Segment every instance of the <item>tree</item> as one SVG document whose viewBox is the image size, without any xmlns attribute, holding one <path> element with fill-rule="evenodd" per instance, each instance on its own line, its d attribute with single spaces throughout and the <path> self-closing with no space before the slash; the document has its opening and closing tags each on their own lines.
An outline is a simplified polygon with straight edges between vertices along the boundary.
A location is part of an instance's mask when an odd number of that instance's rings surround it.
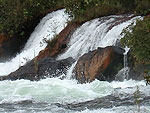
<svg viewBox="0 0 150 113">
<path fill-rule="evenodd" d="M 143 20 L 137 20 L 136 25 L 132 24 L 129 26 L 127 27 L 129 28 L 124 29 L 122 33 L 124 36 L 121 41 L 123 45 L 126 45 L 130 47 L 131 49 L 131 53 L 134 57 L 135 58 L 137 63 L 139 64 L 150 65 L 150 16 L 145 16 Z"/>
</svg>

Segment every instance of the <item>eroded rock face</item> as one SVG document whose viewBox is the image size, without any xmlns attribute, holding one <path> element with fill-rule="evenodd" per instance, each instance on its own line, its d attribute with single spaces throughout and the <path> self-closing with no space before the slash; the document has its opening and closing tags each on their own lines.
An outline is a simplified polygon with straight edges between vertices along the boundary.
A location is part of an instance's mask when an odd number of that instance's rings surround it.
<svg viewBox="0 0 150 113">
<path fill-rule="evenodd" d="M 108 46 L 110 47 L 102 48 L 98 48 L 98 49 L 91 52 L 87 53 L 80 57 L 75 67 L 74 72 L 74 77 L 81 83 L 90 82 L 96 79 L 100 80 L 104 80 L 111 81 L 115 79 L 115 76 L 119 70 L 123 68 L 123 57 L 124 50 L 118 47 L 114 46 Z"/>
<path fill-rule="evenodd" d="M 66 48 L 68 43 L 70 40 L 70 38 L 72 34 L 75 30 L 75 29 L 81 25 L 81 23 L 72 23 L 70 24 L 69 24 L 60 32 L 56 41 L 56 42 L 53 47 L 48 47 L 48 45 L 45 49 L 41 51 L 37 57 L 37 60 L 48 57 L 54 57 L 56 58 L 58 54 L 59 54 L 65 51 Z"/>
<path fill-rule="evenodd" d="M 10 80 L 23 79 L 34 80 L 38 80 L 43 79 L 47 77 L 51 78 L 54 77 L 58 77 L 62 75 L 62 74 L 66 74 L 67 70 L 72 64 L 75 60 L 72 58 L 71 57 L 66 59 L 60 60 L 58 60 L 58 61 L 51 57 L 49 57 L 47 58 L 41 59 L 40 61 L 36 61 L 36 59 L 33 60 L 29 62 L 25 65 L 19 68 L 19 69 L 12 73 L 7 76 L 2 76 L 1 75 L 0 80 Z"/>
</svg>

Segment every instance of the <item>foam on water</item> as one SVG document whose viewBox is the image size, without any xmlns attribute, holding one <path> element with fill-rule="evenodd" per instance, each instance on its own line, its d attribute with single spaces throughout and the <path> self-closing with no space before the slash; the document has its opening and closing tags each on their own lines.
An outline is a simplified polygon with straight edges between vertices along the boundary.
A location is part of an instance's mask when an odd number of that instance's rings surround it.
<svg viewBox="0 0 150 113">
<path fill-rule="evenodd" d="M 127 106 L 129 107 L 125 106 L 120 106 L 122 107 L 114 107 L 110 109 L 105 109 L 101 108 L 103 109 L 93 110 L 87 110 L 89 109 L 79 112 L 74 112 L 77 113 L 150 113 L 150 106 L 141 106 L 140 111 L 138 111 L 137 106 Z"/>
<path fill-rule="evenodd" d="M 1 81 L 0 84 L 0 103 L 5 102 L 12 102 L 21 101 L 25 99 L 29 100 L 40 101 L 44 102 L 44 101 L 52 103 L 57 102 L 71 102 L 76 101 L 76 102 L 89 100 L 100 97 L 108 95 L 112 93 L 113 93 L 115 88 L 122 88 L 118 91 L 123 92 L 123 91 L 126 93 L 132 93 L 130 90 L 133 90 L 134 93 L 135 90 L 133 89 L 135 88 L 131 89 L 127 87 L 135 87 L 136 90 L 136 86 L 140 86 L 140 90 L 146 94 L 149 95 L 149 92 L 148 94 L 150 88 L 147 87 L 143 89 L 144 85 L 145 87 L 145 83 L 144 81 L 140 81 L 140 82 L 132 80 L 121 82 L 119 82 L 115 81 L 110 83 L 105 81 L 100 81 L 96 80 L 90 83 L 82 84 L 77 84 L 77 81 L 73 80 L 61 80 L 57 78 L 48 78 L 38 81 L 21 80 L 11 81 Z"/>
<path fill-rule="evenodd" d="M 68 103 L 76 103 L 85 101 L 90 100 L 112 94 L 112 95 L 116 95 L 116 96 L 120 94 L 124 95 L 125 94 L 133 94 L 136 90 L 136 86 L 138 86 L 140 91 L 144 94 L 146 95 L 150 95 L 150 86 L 145 86 L 145 82 L 143 81 L 134 81 L 132 80 L 120 82 L 115 81 L 110 83 L 105 81 L 100 81 L 96 80 L 90 83 L 84 84 L 78 84 L 77 81 L 73 80 L 61 80 L 57 78 L 48 78 L 43 80 L 37 81 L 22 80 L 10 81 L 1 81 L 0 84 L 0 106 L 4 104 L 8 105 L 11 104 L 16 107 L 15 110 L 24 110 L 24 113 L 30 112 L 25 109 L 28 109 L 26 105 L 23 106 L 25 107 L 18 107 L 17 103 L 20 103 L 24 101 L 31 101 L 35 103 L 41 103 L 45 102 L 50 104 L 46 105 L 46 104 L 43 105 L 49 107 L 47 108 L 48 112 L 53 113 L 56 111 L 56 113 L 62 113 L 63 110 L 66 113 L 68 112 L 73 113 L 76 111 L 71 111 L 64 109 L 51 105 L 53 103 L 59 103 L 63 104 Z M 124 112 L 122 113 L 126 113 L 125 110 L 126 111 L 131 110 L 131 108 L 137 108 L 132 106 L 130 109 L 128 107 L 124 107 L 120 108 L 103 109 L 93 110 L 85 110 L 80 113 L 94 113 L 98 112 L 103 113 L 120 113 L 120 111 L 125 111 Z M 32 106 L 31 106 L 29 110 L 31 109 L 35 109 L 35 108 L 42 113 L 41 109 L 45 110 L 44 109 L 41 104 L 38 109 L 38 105 Z M 147 111 L 148 110 L 150 108 L 146 107 Z M 120 88 L 118 89 L 116 91 L 116 88 Z M 128 87 L 132 87 L 133 88 L 128 88 Z M 17 113 L 17 111 L 13 112 Z M 42 112 L 45 113 L 45 111 Z M 79 113 L 81 112 L 76 112 Z"/>
<path fill-rule="evenodd" d="M 76 84 L 78 83 L 74 80 L 61 80 L 57 78 L 49 78 L 39 81 L 35 82 L 37 81 L 22 80 L 10 81 L 1 81 L 0 84 L 0 103 L 8 102 L 12 102 L 21 101 L 25 99 L 30 100 L 30 99 L 35 101 L 44 102 L 48 102 L 52 103 L 57 102 L 68 102 L 88 100 L 93 99 L 97 97 L 101 97 L 107 95 L 111 93 L 113 89 L 108 82 L 104 82 L 96 80 L 94 82 L 85 84 Z"/>
<path fill-rule="evenodd" d="M 46 40 L 50 40 L 54 38 L 54 35 L 58 34 L 67 24 L 68 18 L 69 18 L 67 14 L 63 11 L 66 11 L 63 9 L 51 13 L 44 17 L 31 35 L 29 39 L 21 53 L 19 54 L 14 58 L 9 61 L 4 63 L 0 63 L 0 75 L 7 75 L 12 72 L 16 70 L 21 66 L 23 65 L 28 61 L 32 59 L 36 56 L 37 56 L 39 52 L 45 48 L 47 44 L 43 41 Z"/>
</svg>

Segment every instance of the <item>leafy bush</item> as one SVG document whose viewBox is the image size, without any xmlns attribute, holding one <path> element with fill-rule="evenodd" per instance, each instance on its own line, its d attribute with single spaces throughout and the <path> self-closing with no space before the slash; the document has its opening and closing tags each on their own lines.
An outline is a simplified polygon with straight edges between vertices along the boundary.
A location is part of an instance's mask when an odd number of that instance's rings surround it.
<svg viewBox="0 0 150 113">
<path fill-rule="evenodd" d="M 79 21 L 85 21 L 95 18 L 108 15 L 113 14 L 121 14 L 127 12 L 133 11 L 134 8 L 135 10 L 135 0 L 66 0 L 65 4 L 66 10 L 67 8 L 67 13 L 74 17 L 74 20 Z"/>
<path fill-rule="evenodd" d="M 24 27 L 24 23 L 31 20 L 36 16 L 42 13 L 46 10 L 51 9 L 53 9 L 57 7 L 62 7 L 63 5 L 63 1 L 61 0 L 0 0 L 0 16 L 0 34 L 6 34 L 10 36 L 12 36 L 20 31 L 20 29 L 23 29 Z M 25 34 L 24 33 L 23 30 L 20 34 L 21 35 Z"/>
<path fill-rule="evenodd" d="M 135 13 L 138 15 L 145 15 L 150 14 L 150 0 L 136 0 L 136 6 L 137 6 L 135 10 Z"/>
<path fill-rule="evenodd" d="M 0 0 L 0 27 L 0 34 L 5 34 L 9 35 L 9 37 L 14 36 L 14 34 L 19 34 L 20 36 L 24 35 L 26 26 L 24 25 L 30 21 L 34 19 L 37 15 L 41 14 L 47 10 L 60 8 L 65 7 L 67 12 L 70 16 L 74 17 L 74 21 L 82 21 L 82 22 L 99 17 L 114 14 L 120 14 L 130 12 L 134 12 L 138 15 L 146 15 L 150 13 L 150 0 Z"/>
<path fill-rule="evenodd" d="M 128 25 L 128 28 L 124 29 L 122 33 L 124 36 L 121 41 L 123 45 L 126 45 L 130 47 L 131 49 L 131 53 L 134 57 L 136 59 L 136 63 L 140 64 L 149 65 L 150 65 L 150 16 L 145 16 L 143 20 L 137 20 L 135 27 L 132 23 L 129 27 Z"/>
<path fill-rule="evenodd" d="M 74 17 L 74 20 L 79 21 L 85 21 L 98 17 L 107 15 L 112 14 L 119 13 L 117 12 L 121 10 L 121 8 L 118 3 L 118 5 L 112 3 L 112 1 L 110 4 L 109 0 L 107 3 L 107 0 L 100 0 L 102 1 L 98 0 L 68 0 L 65 2 L 65 6 L 67 11 L 66 12 L 71 15 L 70 16 Z"/>
</svg>

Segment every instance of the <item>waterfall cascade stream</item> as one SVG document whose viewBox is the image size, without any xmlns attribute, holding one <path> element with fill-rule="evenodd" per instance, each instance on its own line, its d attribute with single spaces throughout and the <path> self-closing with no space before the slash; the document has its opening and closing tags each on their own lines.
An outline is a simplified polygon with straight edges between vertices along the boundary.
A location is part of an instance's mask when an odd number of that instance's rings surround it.
<svg viewBox="0 0 150 113">
<path fill-rule="evenodd" d="M 129 49 L 126 45 L 124 49 L 125 50 L 124 55 L 124 68 L 127 67 L 128 67 L 128 62 L 127 55 L 130 49 L 130 47 Z"/>
<path fill-rule="evenodd" d="M 143 81 L 126 80 L 122 82 L 114 81 L 110 83 L 105 81 L 100 81 L 96 80 L 90 83 L 84 84 L 78 84 L 76 80 L 70 80 L 73 69 L 75 65 L 74 63 L 68 71 L 67 79 L 61 80 L 57 78 L 48 78 L 38 81 L 21 80 L 11 81 L 6 80 L 4 81 L 0 81 L 0 112 L 15 113 L 121 113 L 125 113 L 135 111 L 136 113 L 136 106 L 127 106 L 113 107 L 108 109 L 102 108 L 92 110 L 86 109 L 82 111 L 75 111 L 56 106 L 55 103 L 59 103 L 63 104 L 68 103 L 75 103 L 82 102 L 106 96 L 107 95 L 113 95 L 117 96 L 121 94 L 123 98 L 130 94 L 132 95 L 136 90 L 136 86 L 138 85 L 141 92 L 145 95 L 150 96 L 149 91 L 149 86 L 145 86 L 145 82 Z M 135 17 L 127 21 L 116 24 L 119 18 L 124 18 L 124 16 L 107 16 L 109 17 L 104 17 L 97 19 L 95 19 L 85 23 L 75 31 L 71 37 L 70 43 L 69 43 L 66 51 L 57 58 L 59 59 L 63 59 L 68 57 L 72 57 L 77 60 L 82 55 L 99 47 L 103 47 L 113 45 L 115 45 L 116 40 L 121 38 L 120 34 L 123 28 L 127 27 L 131 23 L 135 21 L 139 17 Z M 42 38 L 52 39 L 54 34 L 54 29 L 58 33 L 65 27 L 69 16 L 65 14 L 63 9 L 49 14 L 43 18 L 29 39 L 25 47 L 20 54 L 19 54 L 13 59 L 8 62 L 0 63 L 0 75 L 5 75 L 19 68 L 19 62 L 23 62 L 22 61 L 24 57 L 31 59 L 38 54 L 39 51 L 43 49 L 46 45 L 44 44 L 42 47 L 40 42 L 44 39 Z M 150 113 L 150 106 L 145 105 L 141 107 L 142 113 Z M 21 65 L 25 65 L 24 61 Z"/>
<path fill-rule="evenodd" d="M 130 47 L 129 49 L 126 45 L 125 47 L 124 50 L 125 48 L 124 57 L 124 78 L 122 79 L 128 79 L 128 75 L 129 71 L 128 62 L 127 56 L 130 49 Z"/>
</svg>

